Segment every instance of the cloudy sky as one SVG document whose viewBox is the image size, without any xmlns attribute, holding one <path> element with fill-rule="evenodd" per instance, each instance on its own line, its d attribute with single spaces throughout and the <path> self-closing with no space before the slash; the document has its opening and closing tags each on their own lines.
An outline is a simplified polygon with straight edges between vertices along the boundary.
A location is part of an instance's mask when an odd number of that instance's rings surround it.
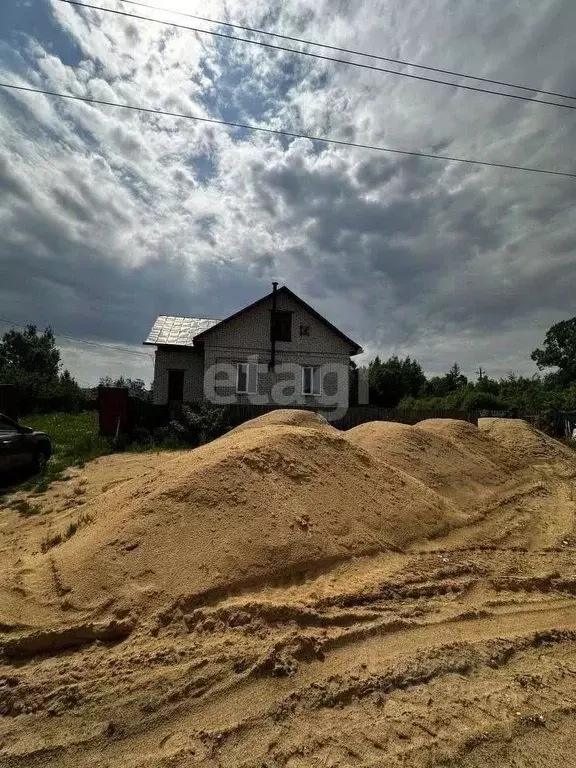
<svg viewBox="0 0 576 768">
<path fill-rule="evenodd" d="M 576 314 L 576 179 L 470 166 L 287 139 L 184 120 L 0 89 L 0 317 L 5 321 L 51 325 L 60 338 L 66 364 L 83 383 L 95 383 L 102 374 L 152 377 L 151 349 L 140 346 L 157 314 L 222 317 L 267 292 L 272 278 L 288 285 L 364 346 L 368 355 L 411 354 L 430 372 L 443 372 L 456 360 L 471 375 L 480 365 L 492 375 L 535 371 L 528 355 L 552 323 Z M 49 0 L 6 0 L 0 6 L 0 77 L 2 81 L 100 99 L 390 147 L 576 172 L 576 111 L 479 94 L 261 48 Z M 576 95 L 576 4 L 571 0 L 437 0 L 204 0 L 153 0 L 167 11 L 149 10 L 110 0 L 95 3 L 178 23 L 223 30 L 170 13 L 180 10 L 438 67 Z"/>
</svg>

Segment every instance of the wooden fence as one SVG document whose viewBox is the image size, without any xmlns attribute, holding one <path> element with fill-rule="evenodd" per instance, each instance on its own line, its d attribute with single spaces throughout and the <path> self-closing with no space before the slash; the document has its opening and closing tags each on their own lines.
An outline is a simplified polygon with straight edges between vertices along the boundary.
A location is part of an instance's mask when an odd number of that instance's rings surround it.
<svg viewBox="0 0 576 768">
<path fill-rule="evenodd" d="M 178 418 L 181 409 L 171 409 L 167 406 L 155 406 L 129 396 L 127 389 L 99 387 L 99 410 L 100 434 L 109 436 L 130 433 L 135 429 L 144 429 L 151 430 L 168 423 L 171 418 Z M 309 407 L 304 409 L 323 414 L 337 429 L 346 430 L 360 424 L 372 421 L 391 421 L 413 425 L 425 419 L 436 418 L 448 418 L 466 421 L 478 425 L 478 413 L 472 412 L 437 410 L 417 411 L 369 406 L 352 406 L 340 418 L 332 419 L 330 412 L 317 407 Z M 231 428 L 279 408 L 274 405 L 233 404 L 225 407 L 226 421 Z M 293 407 L 302 409 L 299 405 Z"/>
<path fill-rule="evenodd" d="M 296 406 L 300 409 L 313 411 L 324 415 L 332 425 L 339 429 L 346 430 L 363 423 L 374 421 L 390 421 L 413 425 L 425 419 L 438 418 L 447 418 L 466 421 L 478 425 L 478 412 L 438 410 L 414 411 L 395 408 L 381 408 L 374 406 L 364 405 L 350 407 L 342 417 L 332 420 L 329 412 L 317 407 L 303 408 Z M 229 423 L 233 427 L 271 411 L 278 409 L 278 406 L 270 405 L 263 405 L 240 404 L 227 406 L 226 410 Z"/>
</svg>

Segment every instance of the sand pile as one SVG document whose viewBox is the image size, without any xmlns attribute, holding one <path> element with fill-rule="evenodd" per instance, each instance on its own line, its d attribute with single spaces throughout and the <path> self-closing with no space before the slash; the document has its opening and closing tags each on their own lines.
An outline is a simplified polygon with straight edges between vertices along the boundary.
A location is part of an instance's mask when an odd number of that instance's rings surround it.
<svg viewBox="0 0 576 768">
<path fill-rule="evenodd" d="M 500 443 L 493 440 L 488 435 L 473 424 L 465 421 L 450 419 L 428 419 L 418 423 L 417 427 L 451 442 L 459 449 L 472 454 L 479 459 L 481 457 L 497 465 L 503 470 L 516 471 L 523 465 L 518 455 Z"/>
<path fill-rule="evenodd" d="M 51 550 L 57 581 L 68 602 L 97 612 L 105 606 L 110 609 L 119 604 L 153 606 L 181 596 L 192 601 L 215 596 L 244 585 L 263 583 L 284 574 L 324 568 L 332 562 L 363 553 L 401 548 L 415 539 L 440 535 L 462 519 L 449 502 L 408 475 L 380 462 L 333 430 L 274 425 L 249 428 L 225 437 L 166 463 L 160 476 L 127 482 L 84 505 L 83 512 L 94 520 L 71 539 Z"/>
<path fill-rule="evenodd" d="M 231 431 L 231 433 L 237 433 L 251 428 L 278 425 L 284 425 L 316 429 L 320 429 L 325 428 L 335 430 L 324 417 L 312 411 L 297 409 L 277 409 L 258 417 L 243 423 Z"/>
<path fill-rule="evenodd" d="M 517 472 L 462 524 L 454 508 L 458 478 L 466 495 L 510 474 L 511 450 L 540 455 L 548 440 L 519 422 L 494 424 L 494 439 L 469 424 L 429 422 L 426 426 L 368 425 L 345 434 L 329 427 L 258 422 L 194 451 L 108 456 L 77 469 L 47 492 L 27 498 L 41 509 L 27 518 L 6 507 L 0 514 L 0 767 L 108 768 L 249 766 L 422 768 L 449 764 L 466 768 L 574 765 L 576 718 L 572 693 L 576 658 L 576 510 L 573 472 L 546 457 Z M 44 551 L 40 543 L 81 517 L 89 522 Z M 438 482 L 449 500 L 404 472 L 404 468 L 428 483 Z"/>
<path fill-rule="evenodd" d="M 484 451 L 474 450 L 477 441 L 468 439 L 469 450 L 445 436 L 442 430 L 437 431 L 391 422 L 372 422 L 357 426 L 345 433 L 347 439 L 369 452 L 372 456 L 409 474 L 448 498 L 458 503 L 467 504 L 475 502 L 510 478 L 510 473 L 506 466 L 499 465 L 487 458 Z M 476 428 L 466 424 L 464 431 L 467 435 Z M 450 427 L 449 434 L 455 434 Z"/>
<path fill-rule="evenodd" d="M 513 453 L 528 464 L 539 463 L 568 463 L 576 467 L 576 453 L 572 451 L 561 443 L 533 427 L 523 420 L 517 419 L 484 418 L 479 420 L 479 428 L 481 432 L 506 449 Z"/>
</svg>

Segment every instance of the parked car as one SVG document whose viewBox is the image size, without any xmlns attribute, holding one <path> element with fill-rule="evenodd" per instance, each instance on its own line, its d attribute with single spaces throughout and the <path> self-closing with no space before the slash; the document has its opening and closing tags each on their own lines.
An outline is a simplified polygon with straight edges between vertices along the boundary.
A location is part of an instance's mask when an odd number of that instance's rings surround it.
<svg viewBox="0 0 576 768">
<path fill-rule="evenodd" d="M 19 424 L 5 415 L 0 413 L 0 472 L 8 472 L 19 469 L 29 467 L 38 473 L 42 472 L 52 452 L 52 447 L 50 438 L 47 434 Z"/>
</svg>

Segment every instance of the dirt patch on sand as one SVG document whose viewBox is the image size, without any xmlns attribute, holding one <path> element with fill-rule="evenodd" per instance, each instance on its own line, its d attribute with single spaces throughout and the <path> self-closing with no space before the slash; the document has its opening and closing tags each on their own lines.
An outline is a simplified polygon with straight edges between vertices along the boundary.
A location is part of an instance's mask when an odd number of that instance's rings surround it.
<svg viewBox="0 0 576 768">
<path fill-rule="evenodd" d="M 468 424 L 433 420 L 414 427 L 386 424 L 365 425 L 346 434 L 293 411 L 266 417 L 193 452 L 106 457 L 76 472 L 61 488 L 85 487 L 83 505 L 63 506 L 52 489 L 36 501 L 43 512 L 27 519 L 3 510 L 0 520 L 0 766 L 72 768 L 179 768 L 229 766 L 277 768 L 483 766 L 564 768 L 573 764 L 576 700 L 572 694 L 576 672 L 576 506 L 573 476 L 558 462 L 555 441 L 535 451 L 515 436 L 522 426 L 502 422 L 480 430 Z M 60 532 L 80 510 L 92 520 L 64 542 L 41 552 L 46 535 Z"/>
</svg>

